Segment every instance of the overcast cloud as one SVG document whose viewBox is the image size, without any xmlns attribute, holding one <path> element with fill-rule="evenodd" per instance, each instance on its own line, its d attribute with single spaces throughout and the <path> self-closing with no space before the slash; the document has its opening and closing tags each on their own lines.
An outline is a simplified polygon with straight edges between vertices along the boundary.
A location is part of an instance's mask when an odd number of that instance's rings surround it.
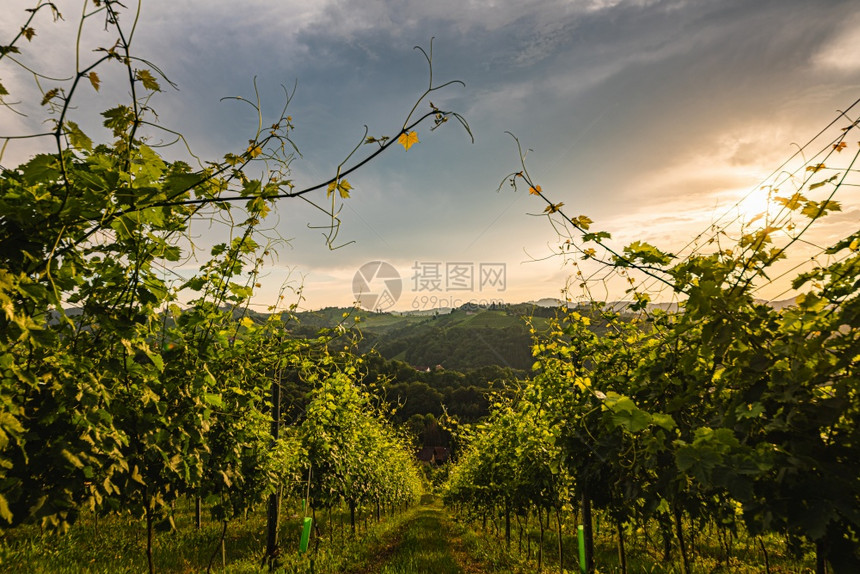
<svg viewBox="0 0 860 574">
<path fill-rule="evenodd" d="M 412 46 L 434 47 L 434 79 L 465 81 L 433 96 L 434 104 L 461 112 L 471 124 L 476 143 L 452 123 L 435 132 L 419 129 L 420 143 L 407 152 L 396 148 L 350 179 L 356 190 L 343 209 L 342 240 L 356 242 L 332 253 L 309 224 L 325 223 L 311 208 L 287 201 L 278 205 L 278 231 L 293 242 L 281 251 L 269 279 L 273 290 L 288 267 L 305 276 L 306 307 L 352 303 L 351 278 L 362 262 L 378 259 L 392 262 L 404 277 L 406 293 L 411 299 L 409 273 L 415 261 L 505 262 L 508 272 L 508 290 L 493 294 L 511 302 L 558 295 L 569 272 L 556 260 L 526 263 L 547 256 L 558 240 L 545 219 L 526 215 L 543 210 L 537 199 L 498 184 L 519 165 L 511 131 L 529 148 L 528 169 L 554 201 L 563 201 L 572 215 L 587 214 L 617 239 L 652 239 L 670 251 L 706 227 L 797 150 L 790 144 L 805 142 L 860 96 L 860 18 L 853 0 L 644 0 L 640 1 L 404 0 L 249 0 L 144 0 L 135 42 L 137 54 L 158 64 L 179 87 L 152 100 L 162 123 L 185 134 L 198 154 L 210 158 L 243 148 L 254 129 L 255 117 L 239 104 L 219 101 L 225 96 L 252 96 L 255 76 L 265 109 L 274 115 L 283 103 L 282 85 L 298 87 L 289 111 L 297 127 L 294 137 L 304 156 L 293 165 L 299 186 L 328 178 L 369 126 L 372 136 L 396 132 L 427 81 L 427 65 Z M 24 45 L 23 61 L 55 75 L 68 74 L 74 65 L 73 42 L 80 3 L 60 2 L 66 21 L 55 24 L 41 17 L 32 46 Z M 0 136 L 39 129 L 28 75 L 0 61 L 0 79 L 30 117 L 24 118 L 0 109 Z M 89 94 L 79 113 L 91 112 L 90 129 L 97 134 L 97 113 L 125 96 L 121 86 L 112 91 L 106 76 L 103 91 Z M 15 34 L 31 1 L 5 0 L 0 43 Z M 15 165 L 37 150 L 33 141 L 8 148 L 2 164 Z M 84 30 L 87 50 L 112 41 L 96 24 Z M 857 227 L 857 219 L 844 218 L 821 233 L 828 238 Z M 841 197 L 849 214 L 855 198 Z M 410 308 L 407 296 L 397 308 Z"/>
</svg>

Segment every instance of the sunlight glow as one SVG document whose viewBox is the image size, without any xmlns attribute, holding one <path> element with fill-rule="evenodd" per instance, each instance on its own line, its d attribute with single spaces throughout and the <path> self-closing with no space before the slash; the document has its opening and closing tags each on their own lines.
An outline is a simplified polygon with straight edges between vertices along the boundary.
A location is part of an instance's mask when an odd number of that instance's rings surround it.
<svg viewBox="0 0 860 574">
<path fill-rule="evenodd" d="M 772 192 L 769 187 L 762 187 L 751 192 L 748 192 L 746 196 L 739 200 L 736 206 L 743 224 L 752 224 L 754 221 L 760 225 L 764 225 L 768 211 L 773 209 Z"/>
</svg>

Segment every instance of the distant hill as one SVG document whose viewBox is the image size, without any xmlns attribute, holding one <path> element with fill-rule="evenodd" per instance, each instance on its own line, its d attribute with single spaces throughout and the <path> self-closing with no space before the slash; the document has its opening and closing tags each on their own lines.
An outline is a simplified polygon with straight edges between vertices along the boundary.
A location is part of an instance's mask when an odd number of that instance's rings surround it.
<svg viewBox="0 0 860 574">
<path fill-rule="evenodd" d="M 508 306 L 501 308 L 462 308 L 447 310 L 435 310 L 429 314 L 403 313 L 378 313 L 338 308 L 329 308 L 311 312 L 296 313 L 297 325 L 291 329 L 297 334 L 307 336 L 315 334 L 319 329 L 332 327 L 341 323 L 361 333 L 359 351 L 365 352 L 374 349 L 387 359 L 402 361 L 418 369 L 434 369 L 438 366 L 447 369 L 460 371 L 488 366 L 508 367 L 517 370 L 528 370 L 532 364 L 531 339 L 526 321 L 526 310 L 518 306 Z M 538 317 L 534 321 L 538 327 L 546 326 L 548 319 Z"/>
<path fill-rule="evenodd" d="M 401 361 L 420 369 L 440 367 L 459 371 L 490 366 L 508 367 L 517 370 L 528 370 L 532 365 L 530 337 L 527 320 L 540 330 L 548 326 L 549 319 L 555 315 L 560 307 L 582 308 L 580 303 L 565 302 L 555 298 L 543 298 L 524 303 L 485 307 L 473 305 L 465 305 L 455 309 L 445 308 L 408 312 L 375 313 L 357 309 L 331 308 L 296 313 L 297 324 L 291 328 L 297 335 L 314 336 L 321 328 L 329 328 L 342 324 L 361 333 L 360 351 L 365 352 L 374 349 L 387 359 Z M 604 308 L 624 314 L 633 303 L 629 301 L 614 301 L 606 303 Z M 679 311 L 678 303 L 651 303 L 648 310 Z M 794 299 L 767 303 L 778 310 L 793 305 Z M 593 329 L 599 334 L 604 327 L 599 319 L 593 322 Z"/>
<path fill-rule="evenodd" d="M 360 333 L 359 351 L 367 352 L 373 349 L 386 359 L 401 361 L 419 370 L 440 368 L 461 371 L 491 366 L 506 367 L 519 371 L 529 371 L 532 365 L 530 325 L 541 331 L 548 327 L 550 319 L 556 315 L 561 302 L 553 299 L 543 299 L 536 302 L 483 307 L 474 305 L 465 305 L 455 309 L 434 309 L 423 313 L 409 312 L 375 313 L 355 309 L 331 308 L 295 313 L 296 324 L 289 328 L 299 336 L 313 336 L 321 329 L 341 324 Z M 599 334 L 604 327 L 600 320 L 594 320 L 593 327 Z"/>
</svg>

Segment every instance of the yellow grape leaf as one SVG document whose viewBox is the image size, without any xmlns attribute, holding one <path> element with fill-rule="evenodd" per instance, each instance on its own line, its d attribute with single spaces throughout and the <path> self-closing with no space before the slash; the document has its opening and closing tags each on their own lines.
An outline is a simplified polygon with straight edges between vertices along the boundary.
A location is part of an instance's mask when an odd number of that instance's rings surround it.
<svg viewBox="0 0 860 574">
<path fill-rule="evenodd" d="M 825 164 L 821 163 L 809 166 L 806 167 L 806 171 L 818 172 L 819 171 L 826 168 Z"/>
<path fill-rule="evenodd" d="M 809 190 L 813 190 L 823 186 L 827 183 L 830 183 L 838 179 L 838 174 L 837 174 L 826 180 L 825 180 L 815 183 L 809 185 Z"/>
<path fill-rule="evenodd" d="M 100 80 L 96 72 L 94 71 L 89 73 L 88 78 L 90 82 L 94 89 L 98 92 L 100 87 Z"/>
<path fill-rule="evenodd" d="M 136 69 L 135 74 L 136 78 L 142 83 L 145 89 L 153 91 L 161 91 L 159 85 L 157 81 L 150 71 L 145 69 L 137 70 Z"/>
<path fill-rule="evenodd" d="M 557 204 L 551 204 L 545 208 L 544 212 L 547 213 L 551 214 L 557 212 L 564 204 L 565 203 L 561 202 Z"/>
<path fill-rule="evenodd" d="M 589 230 L 590 224 L 594 222 L 588 217 L 584 215 L 580 215 L 580 216 L 571 220 L 574 224 L 581 228 L 585 230 Z"/>
<path fill-rule="evenodd" d="M 339 183 L 337 187 L 340 197 L 345 199 L 349 197 L 349 192 L 352 188 L 350 184 L 344 179 Z"/>
<path fill-rule="evenodd" d="M 399 136 L 398 141 L 405 149 L 407 152 L 410 147 L 416 143 L 420 143 L 416 132 L 412 130 L 409 134 L 403 133 Z"/>
<path fill-rule="evenodd" d="M 350 197 L 349 191 L 353 189 L 346 179 L 334 181 L 329 184 L 327 190 L 327 197 L 331 196 L 332 193 L 336 190 L 341 198 L 345 199 Z"/>
<path fill-rule="evenodd" d="M 828 212 L 841 211 L 841 205 L 839 202 L 831 200 L 824 200 L 820 202 L 808 201 L 801 211 L 801 214 L 811 219 L 816 219 L 827 214 Z"/>
<path fill-rule="evenodd" d="M 33 40 L 32 39 L 36 34 L 35 30 L 31 27 L 22 27 L 21 32 L 22 35 L 29 41 Z"/>
<path fill-rule="evenodd" d="M 250 156 L 253 159 L 259 156 L 262 152 L 262 148 L 259 146 L 257 146 L 252 143 L 249 147 L 248 146 L 247 152 Z"/>
<path fill-rule="evenodd" d="M 530 187 L 529 189 L 529 193 L 535 195 L 540 195 L 542 190 L 540 185 L 536 185 L 538 186 Z"/>
<path fill-rule="evenodd" d="M 838 152 L 840 152 L 847 147 L 847 144 L 843 141 L 837 144 L 833 144 L 833 149 Z"/>
<path fill-rule="evenodd" d="M 801 194 L 798 191 L 789 198 L 775 197 L 775 201 L 781 204 L 786 208 L 793 211 L 797 209 L 803 205 L 803 201 L 804 202 L 808 200 Z"/>
</svg>

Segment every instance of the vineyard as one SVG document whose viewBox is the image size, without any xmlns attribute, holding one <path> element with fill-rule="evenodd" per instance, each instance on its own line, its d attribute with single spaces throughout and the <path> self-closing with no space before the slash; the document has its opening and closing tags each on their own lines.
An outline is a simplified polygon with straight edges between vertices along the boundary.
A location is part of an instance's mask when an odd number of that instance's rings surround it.
<svg viewBox="0 0 860 574">
<path fill-rule="evenodd" d="M 160 125 L 150 102 L 171 80 L 132 50 L 136 14 L 115 0 L 84 0 L 80 26 L 103 26 L 117 38 L 112 46 L 74 46 L 77 67 L 65 81 L 43 76 L 21 63 L 28 41 L 61 16 L 55 3 L 40 1 L 24 14 L 19 34 L 0 47 L 0 63 L 32 72 L 47 126 L 44 133 L 1 134 L 2 152 L 23 141 L 39 140 L 46 151 L 0 173 L 0 565 L 24 571 L 33 556 L 87 545 L 88 536 L 144 534 L 139 546 L 149 572 L 227 568 L 227 552 L 246 551 L 235 571 L 343 571 L 342 557 L 351 553 L 372 564 L 368 548 L 386 547 L 408 523 L 438 533 L 443 522 L 482 557 L 486 571 L 673 572 L 859 572 L 860 557 L 860 230 L 820 245 L 810 230 L 857 196 L 857 121 L 848 108 L 767 180 L 768 205 L 760 215 L 718 222 L 676 254 L 639 241 L 618 250 L 586 215 L 569 216 L 522 163 L 506 181 L 542 201 L 572 271 L 569 304 L 531 331 L 533 366 L 527 379 L 492 396 L 489 417 L 473 426 L 445 417 L 460 451 L 433 483 L 414 457 L 412 438 L 394 422 L 382 379 L 366 385 L 367 359 L 361 354 L 352 316 L 314 336 L 297 337 L 291 329 L 293 294 L 286 284 L 265 315 L 249 312 L 262 275 L 283 243 L 265 223 L 286 202 L 306 202 L 326 214 L 325 242 L 337 247 L 341 208 L 353 188 L 346 178 L 389 150 L 418 146 L 418 128 L 470 127 L 458 113 L 433 106 L 428 97 L 458 82 L 433 83 L 432 47 L 421 50 L 431 79 L 396 133 L 364 137 L 327 179 L 300 187 L 289 170 L 297 155 L 287 90 L 283 109 L 270 122 L 259 102 L 239 99 L 258 118 L 247 144 L 213 162 L 187 156 L 183 137 Z M 112 139 L 99 143 L 86 134 L 86 92 L 103 90 L 103 78 L 119 78 L 129 100 L 96 115 Z M 612 281 L 624 281 L 631 304 L 620 307 L 599 302 L 594 288 Z M 178 531 L 200 554 L 191 562 L 163 563 Z M 761 287 L 786 281 L 792 302 L 781 307 L 759 297 Z M 287 380 L 305 391 L 300 407 L 285 414 L 281 390 Z M 440 494 L 454 523 L 426 505 L 415 509 L 428 490 Z M 104 571 L 114 563 L 103 563 L 66 565 L 69 572 Z M 218 241 L 205 247 L 196 244 L 200 227 L 214 228 Z M 15 110 L 9 91 L 0 83 L 0 104 Z M 780 267 L 801 247 L 805 264 Z M 180 264 L 198 266 L 193 274 L 177 273 Z M 143 561 L 122 567 L 138 572 Z"/>
<path fill-rule="evenodd" d="M 194 500 L 197 527 L 204 508 L 219 525 L 222 545 L 232 520 L 261 504 L 269 505 L 265 561 L 276 565 L 281 500 L 302 500 L 306 517 L 346 505 L 353 523 L 372 508 L 376 517 L 411 504 L 422 490 L 417 467 L 403 437 L 387 420 L 387 405 L 356 383 L 363 366 L 343 328 L 305 339 L 287 337 L 288 309 L 283 292 L 262 322 L 249 318 L 248 305 L 278 239 L 267 235 L 263 222 L 277 199 L 300 198 L 320 188 L 339 200 L 348 196 L 347 174 L 398 141 L 398 137 L 380 139 L 369 156 L 349 162 L 332 179 L 300 190 L 287 178 L 294 148 L 290 140 L 291 119 L 284 111 L 269 128 L 259 124 L 246 148 L 212 163 L 191 164 L 164 159 L 149 142 L 169 132 L 158 126 L 148 102 L 168 81 L 155 65 L 134 56 L 129 46 L 135 29 L 122 27 L 120 2 L 85 2 L 80 26 L 101 24 L 116 33 L 116 45 L 96 48 L 94 59 L 77 43 L 78 67 L 67 83 L 42 91 L 50 131 L 25 136 L 53 142 L 54 152 L 40 154 L 0 176 L 0 304 L 4 310 L 0 322 L 0 517 L 5 532 L 36 524 L 41 530 L 65 533 L 82 518 L 120 515 L 145 523 L 148 570 L 154 573 L 153 536 L 173 523 L 177 502 Z M 113 133 L 113 141 L 96 145 L 73 118 L 82 90 L 98 91 L 113 66 L 124 73 L 131 100 L 101 113 L 103 125 Z M 0 57 L 20 65 L 21 46 L 37 34 L 32 22 L 44 13 L 61 18 L 57 5 L 40 1 L 25 16 L 20 32 L 0 53 Z M 308 394 L 299 420 L 281 418 L 280 381 L 287 377 L 301 382 Z M 194 244 L 192 227 L 202 221 L 217 227 L 223 239 L 204 253 Z M 439 125 L 454 115 L 434 108 L 420 117 L 407 116 L 402 133 L 427 120 Z M 197 273 L 185 278 L 170 270 L 172 263 L 203 259 Z M 263 181 L 246 175 L 258 166 L 267 166 Z M 337 215 L 332 211 L 331 238 L 337 233 Z M 4 149 L 19 138 L 4 133 Z"/>
<path fill-rule="evenodd" d="M 627 548 L 632 537 L 640 545 L 662 546 L 663 560 L 686 574 L 708 566 L 737 572 L 742 564 L 731 562 L 735 539 L 762 551 L 757 571 L 772 571 L 765 536 L 779 535 L 800 557 L 805 543 L 814 549 L 815 572 L 856 572 L 860 567 L 860 477 L 857 424 L 860 413 L 860 231 L 819 247 L 809 231 L 829 213 L 843 210 L 836 194 L 849 201 L 857 200 L 858 123 L 849 113 L 858 100 L 761 184 L 770 204 L 761 213 L 722 218 L 686 246 L 686 252 L 671 254 L 638 240 L 619 251 L 610 247 L 610 233 L 593 230 L 588 216 L 570 216 L 535 183 L 525 164 L 508 179 L 513 188 L 523 185 L 546 204 L 545 212 L 563 239 L 560 252 L 576 271 L 570 294 L 581 292 L 584 304 L 560 310 L 549 335 L 533 332 L 534 375 L 513 398 L 498 398 L 487 421 L 478 426 L 445 488 L 446 502 L 477 518 L 503 520 L 505 543 L 511 545 L 511 524 L 537 520 L 541 539 L 555 517 L 558 562 L 563 564 L 563 528 L 582 523 L 580 565 L 591 572 L 594 566 L 593 522 L 598 511 L 616 532 L 619 571 L 628 572 Z M 596 301 L 591 294 L 612 280 L 625 280 L 632 303 L 622 309 Z M 755 297 L 760 289 L 785 278 L 796 296 L 785 306 Z M 695 556 L 704 532 L 721 540 L 717 553 Z M 800 243 L 813 252 L 808 260 L 780 266 Z M 672 305 L 651 306 L 651 296 L 668 294 Z M 590 326 L 595 318 L 609 326 L 599 337 Z"/>
</svg>

